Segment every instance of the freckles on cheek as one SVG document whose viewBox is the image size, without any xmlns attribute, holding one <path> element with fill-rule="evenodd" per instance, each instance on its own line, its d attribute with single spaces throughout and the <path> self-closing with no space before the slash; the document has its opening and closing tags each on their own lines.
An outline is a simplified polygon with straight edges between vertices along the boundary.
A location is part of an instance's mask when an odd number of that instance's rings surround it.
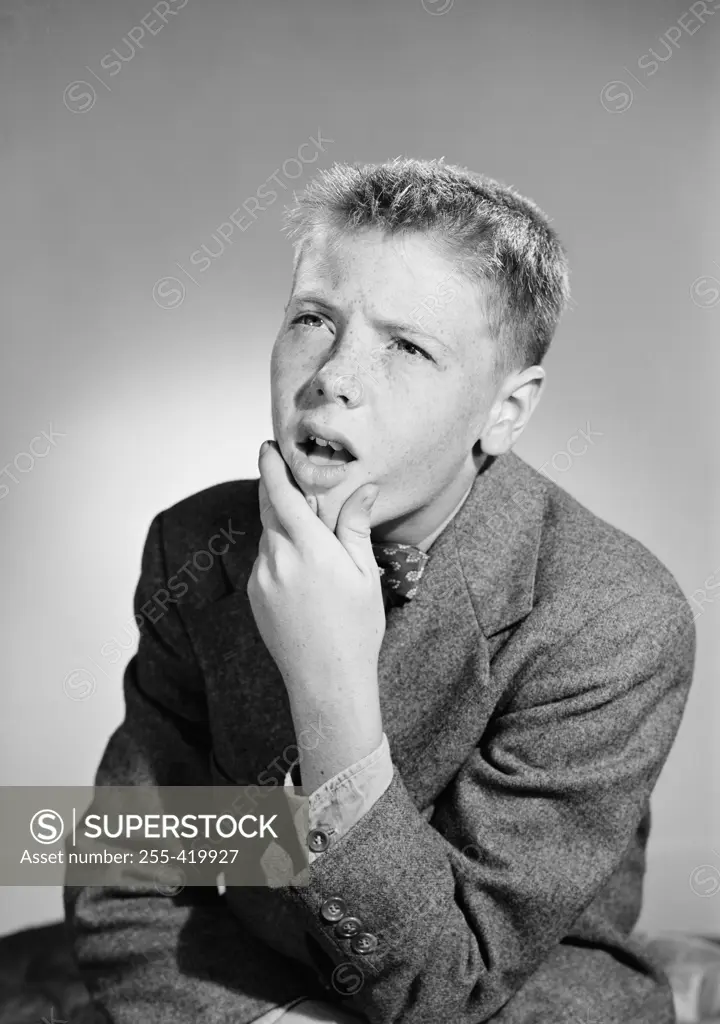
<svg viewBox="0 0 720 1024">
<path fill-rule="evenodd" d="M 296 345 L 292 346 L 288 338 L 284 345 L 275 349 L 271 357 L 270 370 L 271 382 L 285 383 L 288 389 L 293 386 L 298 387 L 304 382 L 311 380 L 317 369 L 316 360 L 312 353 Z"/>
</svg>

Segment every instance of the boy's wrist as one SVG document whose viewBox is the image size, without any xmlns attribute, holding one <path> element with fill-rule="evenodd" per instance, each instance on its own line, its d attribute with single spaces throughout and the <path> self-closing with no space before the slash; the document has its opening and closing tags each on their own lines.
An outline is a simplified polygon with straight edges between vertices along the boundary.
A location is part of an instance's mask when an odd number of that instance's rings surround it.
<svg viewBox="0 0 720 1024">
<path fill-rule="evenodd" d="M 343 700 L 340 693 L 330 704 L 326 698 L 321 704 L 303 697 L 302 690 L 295 689 L 290 700 L 291 710 L 296 736 L 321 734 L 322 738 L 311 749 L 301 744 L 299 751 L 301 776 L 304 790 L 309 795 L 331 778 L 374 751 L 382 743 L 383 727 L 376 679 L 374 689 L 357 681 L 351 694 Z M 333 693 L 334 687 L 323 687 L 323 693 Z M 338 683 L 337 689 L 343 691 L 344 687 Z"/>
</svg>

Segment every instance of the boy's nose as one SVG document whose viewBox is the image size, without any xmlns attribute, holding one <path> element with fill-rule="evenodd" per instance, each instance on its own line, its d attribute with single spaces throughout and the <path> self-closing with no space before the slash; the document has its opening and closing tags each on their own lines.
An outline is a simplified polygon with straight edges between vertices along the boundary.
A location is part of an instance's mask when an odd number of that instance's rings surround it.
<svg viewBox="0 0 720 1024">
<path fill-rule="evenodd" d="M 369 364 L 373 361 L 374 350 L 367 355 L 367 346 L 360 353 L 357 345 L 351 348 L 345 345 L 326 361 L 313 378 L 312 387 L 313 394 L 327 396 L 340 404 L 353 407 L 361 403 L 366 397 L 368 390 L 378 385 L 379 374 L 377 369 L 373 372 Z"/>
<path fill-rule="evenodd" d="M 328 398 L 339 404 L 350 407 L 355 407 L 363 402 L 365 395 L 365 391 L 359 368 L 340 364 L 334 361 L 323 366 L 316 375 L 313 381 L 312 390 L 315 395 Z"/>
</svg>

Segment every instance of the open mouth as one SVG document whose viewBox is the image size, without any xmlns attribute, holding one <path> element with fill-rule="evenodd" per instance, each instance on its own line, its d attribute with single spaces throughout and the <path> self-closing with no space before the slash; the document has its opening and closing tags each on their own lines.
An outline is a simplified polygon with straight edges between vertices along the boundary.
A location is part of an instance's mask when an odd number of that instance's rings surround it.
<svg viewBox="0 0 720 1024">
<path fill-rule="evenodd" d="M 311 462 L 321 465 L 348 463 L 357 459 L 343 447 L 333 447 L 336 442 L 321 443 L 314 439 L 309 438 L 304 441 L 298 442 L 298 446 Z"/>
</svg>

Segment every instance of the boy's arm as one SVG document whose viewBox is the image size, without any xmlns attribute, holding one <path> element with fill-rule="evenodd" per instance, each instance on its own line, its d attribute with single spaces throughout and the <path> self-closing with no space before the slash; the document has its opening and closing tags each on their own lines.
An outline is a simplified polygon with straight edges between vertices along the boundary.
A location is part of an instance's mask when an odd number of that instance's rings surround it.
<svg viewBox="0 0 720 1024">
<path fill-rule="evenodd" d="M 76 957 L 92 996 L 106 1008 L 115 1024 L 136 1024 L 141 1021 L 174 1024 L 251 1022 L 269 1009 L 310 993 L 308 982 L 313 980 L 303 965 L 283 957 L 248 934 L 214 887 L 188 887 L 174 897 L 163 895 L 151 882 L 142 886 L 64 887 L 65 914 L 72 930 Z M 160 513 L 151 523 L 143 554 L 142 569 L 134 600 L 141 633 L 138 651 L 127 666 L 124 679 L 125 719 L 109 740 L 96 775 L 96 786 L 145 785 L 211 785 L 210 760 L 212 755 L 203 677 L 193 655 L 183 623 L 173 605 L 152 625 L 138 610 L 167 586 Z"/>
<path fill-rule="evenodd" d="M 305 916 L 306 928 L 328 956 L 328 972 L 340 969 L 356 993 L 346 1005 L 375 1024 L 411 1024 L 432 1019 L 472 1024 L 491 1018 L 538 971 L 618 869 L 646 811 L 647 802 L 676 735 L 691 682 L 695 642 L 691 609 L 681 594 L 649 590 L 623 600 L 559 634 L 516 672 L 517 686 L 451 784 L 437 800 L 431 827 L 414 803 L 397 769 L 388 790 L 344 836 L 324 835 L 322 851 L 310 866 L 310 885 L 277 890 Z M 607 994 L 630 1005 L 656 989 L 659 981 L 643 977 L 639 967 L 627 967 L 623 982 L 610 978 L 622 989 Z M 561 969 L 548 967 L 559 1001 L 568 985 Z M 342 917 L 351 917 L 361 929 L 349 938 L 337 924 Z M 623 937 L 606 921 L 606 940 Z"/>
</svg>

